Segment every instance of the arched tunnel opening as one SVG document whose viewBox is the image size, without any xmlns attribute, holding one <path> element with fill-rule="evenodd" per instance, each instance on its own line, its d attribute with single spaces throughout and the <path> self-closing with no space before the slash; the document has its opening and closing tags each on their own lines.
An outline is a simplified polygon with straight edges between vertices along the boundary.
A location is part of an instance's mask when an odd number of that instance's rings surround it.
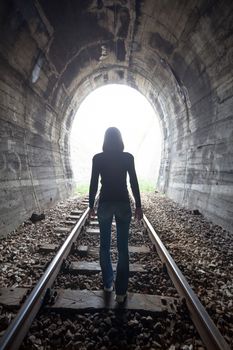
<svg viewBox="0 0 233 350">
<path fill-rule="evenodd" d="M 0 44 L 1 94 L 1 161 L 0 168 L 1 180 L 0 229 L 2 237 L 13 230 L 34 212 L 40 211 L 69 196 L 74 186 L 70 160 L 69 140 L 74 116 L 80 104 L 91 91 L 106 84 L 124 84 L 137 90 L 145 96 L 159 116 L 163 135 L 163 147 L 158 182 L 158 190 L 187 208 L 197 209 L 206 217 L 228 230 L 232 231 L 232 86 L 232 1 L 206 1 L 186 2 L 168 1 L 164 2 L 142 1 L 58 1 L 34 1 L 26 4 L 20 1 L 1 1 L 0 12 L 1 38 Z"/>
<path fill-rule="evenodd" d="M 158 177 L 161 158 L 162 142 L 162 138 L 159 120 L 152 107 L 145 97 L 136 90 L 124 85 L 118 84 L 110 84 L 97 89 L 87 96 L 80 106 L 74 119 L 70 139 L 70 147 L 71 161 L 74 181 L 76 185 L 75 193 L 88 194 L 88 190 L 90 181 L 92 160 L 94 154 L 102 152 L 103 140 L 105 131 L 108 127 L 113 126 L 117 127 L 121 132 L 123 136 L 124 146 L 124 151 L 129 152 L 134 155 L 137 174 L 141 192 L 155 191 Z"/>
<path fill-rule="evenodd" d="M 23 348 L 143 349 L 228 349 L 233 346 L 232 286 L 233 223 L 233 2 L 229 0 L 160 1 L 146 0 L 34 0 L 30 1 L 2 0 L 0 4 L 0 265 L 0 349 L 17 349 L 24 338 Z M 132 155 L 122 153 L 130 178 L 136 207 L 131 221 L 131 208 L 124 177 L 121 185 L 126 196 L 118 218 L 115 210 L 103 223 L 86 197 L 80 195 L 73 197 L 77 180 L 89 184 L 92 156 L 101 150 L 105 128 L 115 125 L 122 131 L 125 149 L 134 155 L 139 182 L 146 174 L 156 187 L 151 194 L 139 194 Z M 117 162 L 111 168 L 111 175 L 126 173 L 126 167 L 118 171 Z M 146 120 L 146 105 L 137 108 L 137 102 L 142 99 L 151 107 Z M 89 100 L 92 111 L 79 114 Z M 101 120 L 104 108 L 108 116 L 106 123 Z M 106 305 L 106 292 L 110 294 L 110 304 Z M 136 103 L 131 99 L 129 90 L 136 96 Z M 118 96 L 117 88 L 123 91 L 123 97 Z M 93 96 L 100 101 L 100 111 Z M 97 95 L 104 90 L 103 100 Z M 156 150 L 160 157 L 156 164 Z M 65 309 L 64 315 L 60 314 L 61 307 Z M 132 105 L 126 109 L 125 101 Z M 104 234 L 108 236 L 103 245 Z M 155 134 L 160 129 L 160 137 Z M 122 212 L 126 215 L 120 220 Z"/>
</svg>

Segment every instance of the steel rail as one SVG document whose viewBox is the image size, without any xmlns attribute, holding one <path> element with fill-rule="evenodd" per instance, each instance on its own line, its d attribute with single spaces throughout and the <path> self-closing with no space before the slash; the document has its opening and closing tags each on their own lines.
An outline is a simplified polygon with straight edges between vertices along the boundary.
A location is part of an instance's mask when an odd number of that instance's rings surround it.
<svg viewBox="0 0 233 350">
<path fill-rule="evenodd" d="M 219 331 L 196 295 L 178 267 L 177 266 L 166 248 L 145 215 L 144 214 L 143 221 L 145 226 L 149 232 L 151 238 L 156 248 L 158 254 L 163 263 L 165 263 L 167 271 L 173 283 L 181 297 L 185 298 L 186 305 L 190 313 L 190 316 L 197 330 L 207 349 L 212 350 L 230 350 L 229 346 Z"/>
<path fill-rule="evenodd" d="M 50 263 L 43 275 L 40 279 L 11 323 L 0 340 L 0 350 L 17 350 L 20 346 L 32 323 L 35 317 L 42 306 L 47 292 L 52 285 L 57 275 L 64 260 L 69 253 L 73 243 L 77 238 L 80 234 L 81 230 L 85 223 L 90 209 L 88 207 L 79 220 L 71 231 L 69 235 L 53 259 Z"/>
</svg>

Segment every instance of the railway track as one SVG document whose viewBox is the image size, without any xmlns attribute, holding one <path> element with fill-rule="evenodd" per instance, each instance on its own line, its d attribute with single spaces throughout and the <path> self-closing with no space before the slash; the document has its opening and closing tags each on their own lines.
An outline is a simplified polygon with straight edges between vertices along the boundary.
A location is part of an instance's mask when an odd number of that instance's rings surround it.
<svg viewBox="0 0 233 350">
<path fill-rule="evenodd" d="M 178 322 L 190 322 L 190 318 L 207 349 L 229 349 L 227 343 L 219 332 L 166 249 L 146 217 L 143 218 L 143 227 L 133 222 L 134 233 L 129 240 L 130 262 L 130 270 L 129 293 L 125 304 L 119 306 L 114 300 L 113 293 L 104 293 L 101 287 L 101 275 L 98 260 L 98 248 L 99 232 L 97 219 L 87 221 L 89 210 L 88 208 L 82 212 L 72 212 L 63 230 L 68 232 L 69 222 L 74 224 L 61 248 L 47 245 L 41 247 L 45 254 L 52 250 L 57 250 L 57 253 L 28 297 L 13 321 L 0 340 L 0 349 L 18 349 L 23 342 L 22 348 L 29 348 L 30 341 L 23 341 L 28 332 L 33 321 L 38 315 L 45 313 L 47 318 L 50 313 L 62 312 L 67 315 L 85 313 L 86 317 L 95 320 L 97 316 L 89 316 L 100 311 L 112 326 L 112 320 L 121 320 L 123 310 L 130 312 L 130 319 L 126 320 L 130 335 L 137 331 L 138 318 L 148 328 L 152 329 L 155 334 L 155 338 L 147 337 L 151 348 L 172 348 L 157 333 L 166 333 L 166 338 L 170 333 L 174 343 L 176 336 L 168 323 L 163 326 L 163 319 L 170 320 L 170 325 L 175 323 L 176 315 L 179 315 Z M 113 233 L 113 249 L 112 253 L 113 263 L 116 259 L 116 239 Z M 117 344 L 117 336 L 108 331 L 108 335 L 114 338 L 113 344 Z M 184 334 L 177 337 L 189 338 L 196 336 L 192 334 Z M 157 328 L 171 328 L 167 333 L 163 330 L 159 332 Z M 114 324 L 115 333 L 123 331 Z M 81 349 L 82 340 L 77 340 L 76 345 Z M 155 328 L 153 322 L 158 321 L 159 326 Z M 102 324 L 102 337 L 106 330 Z M 70 336 L 70 349 L 74 339 Z M 106 347 L 109 339 L 104 339 Z M 12 289 L 10 293 L 19 292 Z M 140 318 L 139 314 L 147 315 Z M 184 333 L 189 330 L 183 328 Z M 95 335 L 100 338 L 101 333 Z M 93 328 L 94 334 L 97 328 Z M 90 342 L 95 349 L 94 343 Z"/>
</svg>

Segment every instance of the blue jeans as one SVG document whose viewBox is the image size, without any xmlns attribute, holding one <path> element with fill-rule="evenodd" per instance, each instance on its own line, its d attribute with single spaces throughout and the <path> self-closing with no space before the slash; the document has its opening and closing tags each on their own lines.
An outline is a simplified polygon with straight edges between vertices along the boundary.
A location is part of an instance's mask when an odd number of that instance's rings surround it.
<svg viewBox="0 0 233 350">
<path fill-rule="evenodd" d="M 126 293 L 128 287 L 129 269 L 128 239 L 130 222 L 132 215 L 130 204 L 129 202 L 112 202 L 105 202 L 99 203 L 97 213 L 100 230 L 100 264 L 102 272 L 104 286 L 108 288 L 113 284 L 114 277 L 110 254 L 111 240 L 111 227 L 114 214 L 115 216 L 116 225 L 117 231 L 117 239 L 118 259 L 116 272 L 115 287 L 116 294 L 122 295 Z"/>
</svg>

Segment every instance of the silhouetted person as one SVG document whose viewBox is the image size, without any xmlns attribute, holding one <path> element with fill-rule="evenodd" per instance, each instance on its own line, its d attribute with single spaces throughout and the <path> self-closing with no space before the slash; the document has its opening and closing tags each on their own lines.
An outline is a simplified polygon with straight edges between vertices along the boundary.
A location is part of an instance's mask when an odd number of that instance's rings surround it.
<svg viewBox="0 0 233 350">
<path fill-rule="evenodd" d="M 99 175 L 101 178 L 101 185 L 100 195 L 97 213 L 100 230 L 100 264 L 103 278 L 104 290 L 110 292 L 113 290 L 113 286 L 114 278 L 110 254 L 111 238 L 111 229 L 113 216 L 115 216 L 117 235 L 118 260 L 115 283 L 116 301 L 120 303 L 124 302 L 127 294 L 129 271 L 128 239 L 130 222 L 132 215 L 126 179 L 129 173 L 130 183 L 136 205 L 135 218 L 141 220 L 143 216 L 139 188 L 134 165 L 134 157 L 129 153 L 123 152 L 124 146 L 120 131 L 114 127 L 106 129 L 103 146 L 103 152 L 95 155 L 93 158 L 91 179 L 89 193 L 89 202 L 90 210 L 89 217 L 96 215 L 93 208 L 98 186 Z"/>
</svg>

